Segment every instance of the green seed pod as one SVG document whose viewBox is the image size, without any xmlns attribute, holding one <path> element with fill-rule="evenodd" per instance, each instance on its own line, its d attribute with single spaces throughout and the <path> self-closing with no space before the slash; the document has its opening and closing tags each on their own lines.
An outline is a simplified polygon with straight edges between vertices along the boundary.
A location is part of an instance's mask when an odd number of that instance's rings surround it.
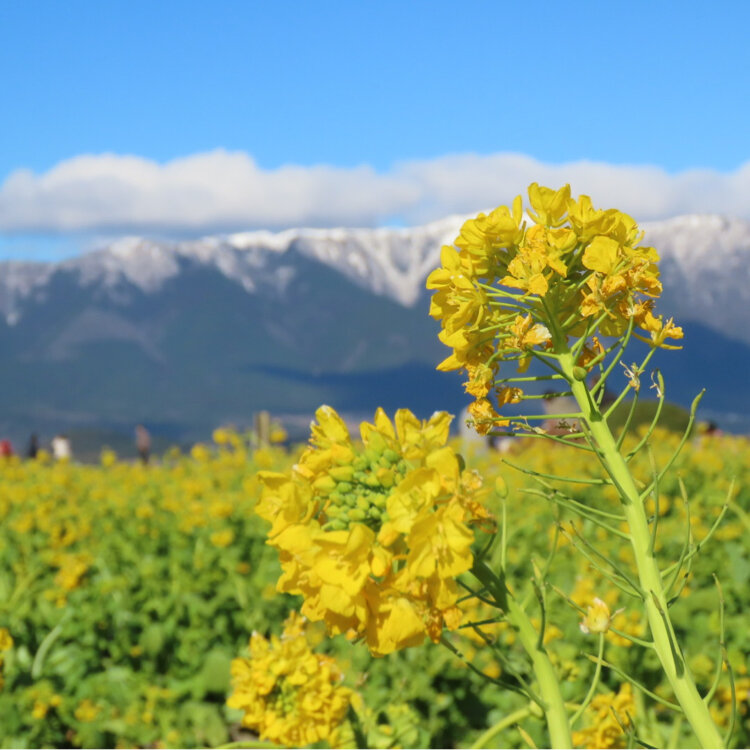
<svg viewBox="0 0 750 750">
<path fill-rule="evenodd" d="M 502 476 L 498 476 L 495 481 L 495 490 L 498 495 L 502 498 L 506 498 L 508 494 L 508 490 L 507 485 Z"/>
<path fill-rule="evenodd" d="M 585 368 L 576 365 L 573 369 L 573 374 L 574 378 L 578 381 L 584 381 L 588 374 Z"/>
</svg>

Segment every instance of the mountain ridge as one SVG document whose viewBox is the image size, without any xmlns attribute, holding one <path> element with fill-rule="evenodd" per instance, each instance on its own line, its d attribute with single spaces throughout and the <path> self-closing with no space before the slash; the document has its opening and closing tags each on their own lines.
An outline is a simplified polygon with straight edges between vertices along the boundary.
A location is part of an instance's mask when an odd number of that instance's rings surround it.
<svg viewBox="0 0 750 750">
<path fill-rule="evenodd" d="M 0 344 L 5 355 L 0 365 L 0 430 L 14 434 L 97 425 L 123 429 L 141 420 L 179 438 L 197 439 L 220 422 L 250 423 L 254 412 L 264 408 L 306 422 L 320 402 L 361 414 L 381 405 L 415 407 L 423 416 L 442 408 L 458 413 L 466 400 L 458 380 L 434 371 L 448 351 L 436 338 L 440 326 L 428 316 L 429 298 L 423 279 L 439 262 L 440 245 L 454 240 L 464 218 L 456 216 L 418 228 L 357 230 L 343 229 L 243 233 L 178 242 L 127 238 L 91 253 L 57 263 L 0 262 Z M 746 393 L 744 372 L 750 367 L 750 222 L 705 214 L 646 224 L 645 242 L 659 248 L 665 292 L 657 308 L 686 327 L 685 350 L 658 357 L 669 377 L 668 392 L 684 406 L 703 385 L 712 385 L 703 408 L 711 418 L 750 430 L 750 395 Z"/>
<path fill-rule="evenodd" d="M 406 306 L 414 306 L 421 295 L 424 280 L 430 270 L 438 265 L 440 246 L 452 243 L 466 217 L 453 216 L 419 227 L 391 229 L 291 229 L 280 232 L 257 231 L 213 236 L 179 242 L 133 237 L 120 239 L 105 247 L 56 263 L 13 261 L 0 261 L 0 312 L 10 324 L 21 314 L 20 303 L 42 289 L 57 270 L 78 273 L 83 285 L 100 284 L 111 289 L 124 279 L 146 292 L 158 292 L 165 281 L 179 274 L 183 260 L 214 267 L 252 294 L 262 285 L 285 285 L 294 268 L 277 269 L 274 278 L 263 274 L 269 256 L 283 257 L 292 249 L 332 268 L 375 294 L 387 296 Z M 694 299 L 687 313 L 693 314 L 696 300 L 724 325 L 727 319 L 719 314 L 717 302 L 726 297 L 727 286 L 743 302 L 750 303 L 750 275 L 746 260 L 750 253 L 750 221 L 712 214 L 682 216 L 643 224 L 645 244 L 654 245 L 661 254 L 663 266 L 675 273 Z M 678 306 L 685 290 L 670 302 Z M 745 341 L 750 342 L 750 331 L 743 333 Z"/>
</svg>

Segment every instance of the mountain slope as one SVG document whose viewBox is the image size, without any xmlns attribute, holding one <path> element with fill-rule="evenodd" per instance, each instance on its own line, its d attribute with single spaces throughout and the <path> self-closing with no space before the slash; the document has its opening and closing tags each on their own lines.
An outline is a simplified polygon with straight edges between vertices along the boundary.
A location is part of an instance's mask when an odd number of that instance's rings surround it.
<svg viewBox="0 0 750 750">
<path fill-rule="evenodd" d="M 326 402 L 350 412 L 369 412 L 376 406 L 411 406 L 426 415 L 435 408 L 460 409 L 465 401 L 456 378 L 433 371 L 448 351 L 435 339 L 438 327 L 427 315 L 429 300 L 423 279 L 439 261 L 440 245 L 453 239 L 463 219 L 455 217 L 422 228 L 396 230 L 292 230 L 276 234 L 256 232 L 184 242 L 164 242 L 130 239 L 58 264 L 0 263 L 0 345 L 5 355 L 0 363 L 0 430 L 18 437 L 33 429 L 49 432 L 91 425 L 123 430 L 142 420 L 173 436 L 197 437 L 222 420 L 248 424 L 253 412 L 266 407 L 277 414 L 300 415 L 301 425 L 319 403 Z M 655 362 L 667 375 L 669 397 L 686 404 L 703 385 L 711 385 L 704 401 L 704 414 L 738 430 L 749 428 L 750 401 L 745 384 L 750 358 L 748 315 L 750 297 L 750 223 L 713 216 L 679 218 L 646 226 L 646 241 L 661 251 L 665 293 L 659 309 L 676 317 L 687 331 L 683 352 L 659 354 Z"/>
</svg>

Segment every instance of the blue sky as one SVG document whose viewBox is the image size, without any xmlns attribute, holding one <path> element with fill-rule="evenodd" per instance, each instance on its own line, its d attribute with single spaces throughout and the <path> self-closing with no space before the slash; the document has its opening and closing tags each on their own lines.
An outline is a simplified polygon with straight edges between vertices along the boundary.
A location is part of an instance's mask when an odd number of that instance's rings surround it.
<svg viewBox="0 0 750 750">
<path fill-rule="evenodd" d="M 7 2 L 0 4 L 0 92 L 3 110 L 0 144 L 0 257 L 51 257 L 74 252 L 93 238 L 129 233 L 179 234 L 294 225 L 416 223 L 505 201 L 536 177 L 572 182 L 647 219 L 706 207 L 750 217 L 750 44 L 750 3 L 700 3 L 303 2 L 82 2 Z"/>
</svg>

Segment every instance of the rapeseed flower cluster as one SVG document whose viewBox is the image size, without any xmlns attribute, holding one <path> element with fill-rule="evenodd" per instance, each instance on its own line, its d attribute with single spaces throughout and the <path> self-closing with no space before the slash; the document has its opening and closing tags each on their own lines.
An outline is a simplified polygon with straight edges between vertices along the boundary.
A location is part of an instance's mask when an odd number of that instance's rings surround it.
<svg viewBox="0 0 750 750">
<path fill-rule="evenodd" d="M 225 431 L 226 443 L 207 446 L 208 460 L 199 463 L 176 450 L 145 465 L 117 458 L 112 450 L 103 450 L 100 464 L 11 459 L 0 462 L 0 657 L 0 734 L 28 747 L 112 747 L 117 741 L 128 747 L 154 747 L 174 729 L 180 735 L 170 746 L 192 747 L 221 744 L 231 739 L 213 695 L 229 687 L 228 655 L 248 631 L 279 620 L 286 607 L 281 600 L 263 601 L 261 592 L 277 578 L 277 567 L 265 545 L 265 525 L 252 511 L 259 489 L 254 471 L 269 465 L 287 466 L 293 457 L 275 446 L 255 451 L 247 438 Z M 197 677 L 190 710 L 179 712 L 176 698 L 166 699 L 158 690 L 192 674 Z M 33 660 L 48 633 L 55 638 L 44 659 Z M 113 665 L 114 671 L 98 668 L 104 663 Z M 115 672 L 118 689 L 110 689 Z"/>
<path fill-rule="evenodd" d="M 514 361 L 522 373 L 534 357 L 557 344 L 566 345 L 570 337 L 585 337 L 579 362 L 583 367 L 601 351 L 600 336 L 620 336 L 632 324 L 637 336 L 656 346 L 667 346 L 664 340 L 682 338 L 682 330 L 669 320 L 653 315 L 654 300 L 661 294 L 656 249 L 640 244 L 643 235 L 633 218 L 615 209 L 595 210 L 588 195 L 573 199 L 568 185 L 556 190 L 534 184 L 529 187 L 530 223 L 524 220 L 522 198 L 465 222 L 454 245 L 442 247 L 441 266 L 427 278 L 427 288 L 434 291 L 429 314 L 442 322 L 441 341 L 453 351 L 437 368 L 443 370 L 464 370 L 469 374 L 464 388 L 476 399 L 470 410 L 478 431 L 484 435 L 494 426 L 508 425 L 496 412 L 505 404 L 518 402 L 523 395 L 519 388 L 494 387 L 501 361 Z"/>
<path fill-rule="evenodd" d="M 312 652 L 305 634 L 305 621 L 296 613 L 292 613 L 285 623 L 281 637 L 273 636 L 269 640 L 257 633 L 252 634 L 249 645 L 250 657 L 233 660 L 231 666 L 233 692 L 227 702 L 229 706 L 244 711 L 242 724 L 258 733 L 261 739 L 292 747 L 308 747 L 318 742 L 328 740 L 332 746 L 336 746 L 335 733 L 345 718 L 351 701 L 352 691 L 341 684 L 343 677 L 333 658 Z"/>
<path fill-rule="evenodd" d="M 593 748 L 626 748 L 626 731 L 632 729 L 636 711 L 635 699 L 630 683 L 623 683 L 617 693 L 600 694 L 595 696 L 586 710 L 592 722 L 589 726 L 582 730 L 573 733 L 573 740 L 576 747 Z"/>
<path fill-rule="evenodd" d="M 26 699 L 32 701 L 31 716 L 34 720 L 40 722 L 48 717 L 49 711 L 55 711 L 63 704 L 63 698 L 47 681 L 38 683 L 26 691 Z"/>
<path fill-rule="evenodd" d="M 459 593 L 456 577 L 471 568 L 475 524 L 491 525 L 491 518 L 482 503 L 483 489 L 477 473 L 465 471 L 459 457 L 447 444 L 451 416 L 442 411 L 427 421 L 422 423 L 408 410 L 398 410 L 393 423 L 380 408 L 373 422 L 361 424 L 361 447 L 352 441 L 345 423 L 332 408 L 324 406 L 317 410 L 310 445 L 289 474 L 259 472 L 264 491 L 256 509 L 259 515 L 272 523 L 268 543 L 279 550 L 283 573 L 277 585 L 279 591 L 303 595 L 302 613 L 312 621 L 325 621 L 330 632 L 364 639 L 374 656 L 421 643 L 426 635 L 437 642 L 444 627 L 455 630 L 463 617 L 456 604 Z"/>
<path fill-rule="evenodd" d="M 143 747 L 219 745 L 232 739 L 216 695 L 225 691 L 229 672 L 227 656 L 253 627 L 264 633 L 286 614 L 287 601 L 274 594 L 278 571 L 274 551 L 265 547 L 268 525 L 252 512 L 263 485 L 255 476 L 256 469 L 289 470 L 300 454 L 271 447 L 256 450 L 246 441 L 224 435 L 222 444 L 205 446 L 199 462 L 175 450 L 146 467 L 103 453 L 101 465 L 55 464 L 48 459 L 3 461 L 0 507 L 0 587 L 4 609 L 0 624 L 12 632 L 13 650 L 3 653 L 5 686 L 0 695 L 0 728 L 24 746 Z M 371 747 L 469 745 L 473 729 L 465 722 L 463 695 L 472 694 L 502 715 L 515 709 L 515 696 L 505 696 L 498 685 L 484 685 L 477 675 L 445 650 L 411 651 L 406 659 L 371 660 L 335 640 L 330 647 L 352 661 L 346 673 L 368 669 L 368 679 L 360 688 L 366 707 L 353 703 Z M 676 478 L 661 481 L 658 507 L 648 498 L 647 513 L 660 515 L 658 546 L 672 561 L 680 558 L 687 522 L 691 524 L 694 544 L 701 544 L 726 501 L 732 477 L 737 477 L 728 514 L 700 562 L 704 573 L 745 556 L 750 479 L 750 443 L 746 438 L 706 435 L 692 438 L 674 463 L 690 496 L 689 515 Z M 545 644 L 558 624 L 570 640 L 553 640 L 546 648 L 571 697 L 587 690 L 594 664 L 570 661 L 571 643 L 590 652 L 595 637 L 580 634 L 577 623 L 599 595 L 612 613 L 605 658 L 658 694 L 670 699 L 669 687 L 635 645 L 617 633 L 647 638 L 643 609 L 595 569 L 584 565 L 574 544 L 560 533 L 549 583 L 579 606 L 553 609 L 546 623 Z M 466 460 L 481 473 L 488 488 L 503 471 L 508 497 L 523 497 L 523 502 L 507 502 L 508 527 L 513 530 L 507 556 L 511 590 L 518 591 L 533 573 L 532 560 L 547 556 L 557 520 L 546 499 L 521 492 L 537 485 L 523 473 L 510 473 L 494 452 L 470 452 Z M 475 598 L 457 602 L 464 613 L 462 626 L 446 638 L 485 676 L 507 680 L 521 650 L 517 630 L 506 621 L 491 622 L 497 611 Z M 687 635 L 691 670 L 707 690 L 714 677 L 715 593 L 697 573 L 685 590 L 694 592 L 675 607 L 677 630 Z M 581 451 L 519 436 L 505 458 L 550 475 L 564 465 L 569 475 L 592 479 L 602 476 Z M 732 662 L 742 652 L 748 582 L 739 575 L 722 580 L 727 601 L 726 640 Z M 591 507 L 611 511 L 614 494 L 598 485 L 565 483 L 562 491 Z M 739 716 L 736 746 L 747 746 L 749 681 L 741 666 L 734 671 Z M 733 714 L 729 676 L 724 672 L 711 705 L 718 722 L 727 727 Z M 670 460 L 680 436 L 661 429 L 652 434 L 653 454 L 658 467 Z M 62 627 L 35 680 L 29 673 L 41 639 L 62 622 Z M 640 452 L 629 462 L 638 482 L 646 486 L 654 476 L 651 460 Z M 575 521 L 577 530 L 593 543 L 606 541 L 604 530 Z M 630 546 L 618 536 L 606 545 L 612 560 L 620 560 Z M 188 703 L 159 686 L 189 684 L 195 692 Z M 346 720 L 332 743 L 354 747 Z M 656 712 L 656 720 L 668 737 L 671 714 Z M 400 701 L 412 702 L 414 716 L 398 719 L 395 709 L 405 710 Z M 623 444 L 629 451 L 645 434 L 636 430 Z M 499 516 L 501 491 L 487 498 Z M 0 627 L 0 647 L 12 640 Z M 103 671 L 96 666 L 106 662 L 115 668 Z"/>
<path fill-rule="evenodd" d="M 100 707 L 89 699 L 84 699 L 77 707 L 74 712 L 74 715 L 77 720 L 82 723 L 90 723 L 96 720 L 101 710 Z"/>
</svg>

